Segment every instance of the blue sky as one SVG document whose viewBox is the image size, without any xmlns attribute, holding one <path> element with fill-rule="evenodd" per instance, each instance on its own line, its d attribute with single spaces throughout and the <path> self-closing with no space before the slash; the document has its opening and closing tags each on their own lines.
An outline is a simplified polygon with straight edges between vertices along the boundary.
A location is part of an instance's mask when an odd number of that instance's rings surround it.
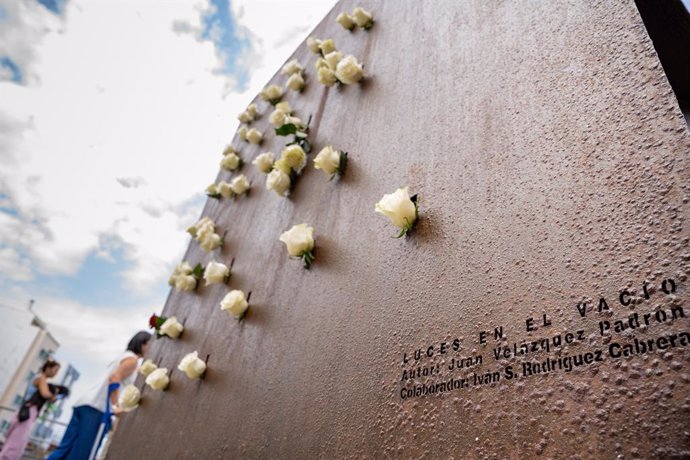
<svg viewBox="0 0 690 460">
<path fill-rule="evenodd" d="M 56 358 L 71 363 L 83 374 L 74 391 L 75 399 L 101 378 L 105 366 L 118 355 L 133 333 L 147 326 L 148 315 L 162 310 L 168 293 L 167 279 L 175 264 L 179 263 L 190 240 L 184 230 L 198 219 L 205 201 L 204 189 L 216 177 L 221 153 L 237 126 L 237 117 L 333 4 L 333 0 L 296 1 L 284 0 L 204 0 L 198 8 L 189 2 L 74 0 L 0 0 L 0 147 L 0 303 L 22 308 L 33 298 L 35 310 L 61 345 Z"/>
</svg>

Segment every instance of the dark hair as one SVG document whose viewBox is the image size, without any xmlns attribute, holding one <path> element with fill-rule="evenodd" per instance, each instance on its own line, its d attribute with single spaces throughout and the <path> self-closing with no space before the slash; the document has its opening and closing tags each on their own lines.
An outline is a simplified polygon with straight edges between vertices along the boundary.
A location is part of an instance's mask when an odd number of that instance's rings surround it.
<svg viewBox="0 0 690 460">
<path fill-rule="evenodd" d="M 129 342 L 127 346 L 127 350 L 131 351 L 140 356 L 142 355 L 142 346 L 148 343 L 151 338 L 151 334 L 145 331 L 140 331 L 135 334 Z"/>
<path fill-rule="evenodd" d="M 48 369 L 58 366 L 60 366 L 60 363 L 52 359 L 47 359 L 46 361 L 41 368 L 41 372 L 45 373 Z"/>
</svg>

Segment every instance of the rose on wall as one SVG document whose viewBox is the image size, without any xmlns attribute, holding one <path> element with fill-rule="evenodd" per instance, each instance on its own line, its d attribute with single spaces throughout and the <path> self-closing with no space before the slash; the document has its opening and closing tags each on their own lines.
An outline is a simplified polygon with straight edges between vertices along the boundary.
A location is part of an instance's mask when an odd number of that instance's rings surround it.
<svg viewBox="0 0 690 460">
<path fill-rule="evenodd" d="M 305 81 L 301 73 L 297 73 L 292 75 L 288 79 L 286 83 L 286 87 L 292 91 L 301 92 L 305 89 Z"/>
<path fill-rule="evenodd" d="M 409 197 L 409 187 L 398 189 L 393 193 L 385 195 L 375 206 L 375 211 L 384 215 L 389 218 L 394 225 L 400 229 L 397 237 L 399 238 L 407 234 L 414 226 L 418 217 L 418 202 L 417 195 Z"/>
<path fill-rule="evenodd" d="M 309 269 L 315 258 L 313 251 L 315 242 L 313 236 L 314 228 L 303 223 L 294 226 L 289 230 L 283 233 L 279 238 L 281 242 L 285 243 L 288 253 L 291 257 L 301 259 L 305 269 Z"/>
<path fill-rule="evenodd" d="M 358 63 L 355 57 L 351 55 L 349 55 L 340 60 L 337 65 L 335 73 L 338 80 L 343 83 L 349 85 L 357 83 L 364 78 L 364 73 L 362 64 Z"/>
<path fill-rule="evenodd" d="M 215 184 L 210 184 L 206 189 L 205 191 L 207 196 L 211 198 L 218 199 L 222 196 L 221 195 L 219 191 L 218 185 L 214 183 Z"/>
<path fill-rule="evenodd" d="M 244 125 L 243 125 L 238 129 L 237 133 L 241 140 L 246 142 L 247 140 L 248 127 Z"/>
<path fill-rule="evenodd" d="M 262 133 L 255 128 L 253 128 L 248 131 L 247 132 L 246 137 L 248 142 L 252 144 L 257 145 L 261 144 L 263 137 Z"/>
<path fill-rule="evenodd" d="M 297 59 L 293 59 L 288 62 L 283 66 L 281 70 L 281 74 L 288 76 L 299 73 L 302 73 L 303 69 L 298 60 Z"/>
<path fill-rule="evenodd" d="M 315 169 L 322 170 L 331 180 L 337 176 L 341 176 L 343 175 L 347 165 L 348 156 L 347 152 L 343 152 L 335 149 L 331 146 L 325 146 L 319 153 L 314 160 L 314 165 Z"/>
<path fill-rule="evenodd" d="M 170 382 L 167 368 L 157 368 L 150 373 L 146 378 L 145 382 L 148 386 L 154 390 L 161 391 L 165 391 L 168 387 Z"/>
<path fill-rule="evenodd" d="M 182 324 L 178 322 L 177 318 L 175 316 L 171 316 L 164 321 L 158 330 L 159 334 L 175 339 L 179 337 L 184 330 L 184 328 Z"/>
<path fill-rule="evenodd" d="M 158 337 L 166 336 L 174 339 L 179 337 L 184 329 L 183 325 L 177 321 L 176 317 L 173 316 L 168 318 L 161 316 L 154 315 L 149 318 L 149 326 L 155 330 Z"/>
<path fill-rule="evenodd" d="M 226 311 L 239 320 L 243 318 L 247 311 L 249 306 L 248 301 L 243 291 L 239 290 L 232 290 L 226 294 L 220 303 L 220 309 Z"/>
<path fill-rule="evenodd" d="M 291 181 L 290 176 L 283 171 L 279 169 L 274 169 L 267 175 L 266 184 L 266 189 L 275 191 L 279 196 L 284 197 L 288 195 L 291 185 Z"/>
<path fill-rule="evenodd" d="M 197 282 L 200 278 L 204 268 L 198 263 L 193 269 L 188 262 L 184 261 L 177 265 L 172 275 L 169 277 L 168 284 L 172 287 L 179 291 L 192 291 L 197 287 Z"/>
<path fill-rule="evenodd" d="M 303 69 L 297 60 L 298 59 L 293 59 L 284 65 L 281 71 L 282 74 L 288 77 L 286 87 L 291 90 L 300 92 L 304 89 L 305 83 L 303 76 Z"/>
<path fill-rule="evenodd" d="M 224 264 L 215 261 L 211 261 L 206 267 L 203 277 L 206 282 L 206 286 L 213 284 L 226 284 L 230 277 L 230 269 Z"/>
<path fill-rule="evenodd" d="M 260 96 L 264 101 L 268 102 L 273 105 L 276 105 L 281 99 L 283 95 L 283 89 L 279 86 L 274 84 L 266 87 L 260 92 Z"/>
<path fill-rule="evenodd" d="M 271 152 L 267 152 L 261 154 L 255 158 L 252 164 L 254 164 L 260 172 L 268 174 L 272 170 L 274 161 L 274 154 Z"/>
<path fill-rule="evenodd" d="M 195 238 L 199 242 L 201 247 L 207 252 L 210 252 L 217 248 L 222 247 L 223 243 L 223 239 L 219 235 L 215 233 L 215 224 L 210 218 L 204 217 L 193 226 L 187 229 L 187 232 Z M 197 275 L 195 266 L 195 276 Z M 201 279 L 198 276 L 197 279 Z"/>
<path fill-rule="evenodd" d="M 308 37 L 306 44 L 310 51 L 316 54 L 320 54 L 321 52 L 321 40 L 317 39 L 313 37 Z"/>
<path fill-rule="evenodd" d="M 322 55 L 323 56 L 324 56 L 336 50 L 337 49 L 333 40 L 331 39 L 327 39 L 322 41 L 319 45 L 320 51 Z"/>
<path fill-rule="evenodd" d="M 203 378 L 206 371 L 207 367 L 206 363 L 198 357 L 198 353 L 199 352 L 195 351 L 184 356 L 178 366 L 178 370 L 184 372 L 188 378 L 193 379 L 198 379 Z"/>
<path fill-rule="evenodd" d="M 247 109 L 238 115 L 238 120 L 242 123 L 250 123 L 256 119 L 260 116 L 257 105 L 253 103 L 247 107 Z"/>
<path fill-rule="evenodd" d="M 141 398 L 141 394 L 138 388 L 134 385 L 131 384 L 126 386 L 119 392 L 118 401 L 118 405 L 124 412 L 128 412 L 132 411 L 138 407 Z"/>
<path fill-rule="evenodd" d="M 293 145 L 288 145 L 282 150 L 280 159 L 274 164 L 274 168 L 280 168 L 286 173 L 290 171 L 285 171 L 285 167 L 289 168 L 297 174 L 301 172 L 305 166 L 307 161 L 306 154 L 302 147 L 299 145 L 295 144 Z"/>
<path fill-rule="evenodd" d="M 357 26 L 367 30 L 373 26 L 374 22 L 372 14 L 360 7 L 354 9 L 351 15 L 345 12 L 338 15 L 336 19 L 336 22 L 346 29 L 352 31 Z"/>
<path fill-rule="evenodd" d="M 226 198 L 234 198 L 245 193 L 250 189 L 250 185 L 245 175 L 240 175 L 235 178 L 229 183 L 224 181 L 220 181 L 217 185 L 217 189 L 219 196 Z"/>
<path fill-rule="evenodd" d="M 336 22 L 340 25 L 347 30 L 353 30 L 356 25 L 353 18 L 348 14 L 348 13 L 344 12 L 338 15 L 336 19 Z"/>
<path fill-rule="evenodd" d="M 231 154 L 226 155 L 221 159 L 220 166 L 223 169 L 229 171 L 234 171 L 240 168 L 242 163 L 241 159 L 238 155 L 234 153 L 229 153 Z"/>
<path fill-rule="evenodd" d="M 370 29 L 374 25 L 374 20 L 372 14 L 360 7 L 358 7 L 353 10 L 352 17 L 356 25 L 366 30 Z"/>
<path fill-rule="evenodd" d="M 152 373 L 154 371 L 158 368 L 156 364 L 150 359 L 146 359 L 140 367 L 139 369 L 139 373 L 145 377 Z"/>
</svg>

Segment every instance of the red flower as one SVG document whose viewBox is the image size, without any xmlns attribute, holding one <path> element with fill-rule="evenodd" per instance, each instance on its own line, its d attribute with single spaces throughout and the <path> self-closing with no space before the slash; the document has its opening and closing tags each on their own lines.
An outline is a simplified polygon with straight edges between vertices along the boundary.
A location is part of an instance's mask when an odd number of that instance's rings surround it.
<svg viewBox="0 0 690 460">
<path fill-rule="evenodd" d="M 158 318 L 154 313 L 150 318 L 149 321 L 149 327 L 152 328 L 156 329 L 157 328 Z"/>
</svg>

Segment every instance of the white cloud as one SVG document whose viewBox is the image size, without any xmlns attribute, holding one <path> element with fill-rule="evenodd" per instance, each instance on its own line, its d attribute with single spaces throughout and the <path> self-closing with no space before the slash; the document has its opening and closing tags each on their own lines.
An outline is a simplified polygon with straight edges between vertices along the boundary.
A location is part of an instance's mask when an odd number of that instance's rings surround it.
<svg viewBox="0 0 690 460">
<path fill-rule="evenodd" d="M 22 70 L 25 82 L 29 84 L 36 84 L 39 80 L 38 73 L 34 67 L 36 56 L 36 47 L 40 44 L 47 33 L 59 30 L 62 20 L 35 1 L 0 0 L 0 8 L 3 12 L 2 23 L 0 27 L 0 56 L 7 56 Z M 10 72 L 9 78 L 13 77 Z"/>
<path fill-rule="evenodd" d="M 0 212 L 0 277 L 14 270 L 13 280 L 20 281 L 50 273 L 74 274 L 91 252 L 107 260 L 118 249 L 132 265 L 122 274 L 128 288 L 144 293 L 162 285 L 190 239 L 183 230 L 199 217 L 204 189 L 216 176 L 221 152 L 237 127 L 236 117 L 331 7 L 335 1 L 294 2 L 280 1 L 233 1 L 233 12 L 239 23 L 237 30 L 253 44 L 239 62 L 251 70 L 248 88 L 244 93 L 228 92 L 228 79 L 217 72 L 223 52 L 185 32 L 198 30 L 200 13 L 209 7 L 207 2 L 106 2 L 98 0 L 69 0 L 64 23 L 36 11 L 22 12 L 16 37 L 7 45 L 22 50 L 27 42 L 26 64 L 35 77 L 28 87 L 0 81 L 0 205 L 17 209 L 18 216 Z M 19 284 L 9 284 L 6 294 L 23 302 L 32 297 L 36 299 L 36 310 L 61 344 L 60 355 L 84 373 L 75 393 L 75 398 L 98 378 L 105 365 L 120 352 L 133 332 L 145 326 L 152 304 L 111 309 L 35 292 L 24 292 Z M 27 2 L 0 1 L 13 12 Z M 9 34 L 0 28 L 0 43 Z"/>
</svg>

